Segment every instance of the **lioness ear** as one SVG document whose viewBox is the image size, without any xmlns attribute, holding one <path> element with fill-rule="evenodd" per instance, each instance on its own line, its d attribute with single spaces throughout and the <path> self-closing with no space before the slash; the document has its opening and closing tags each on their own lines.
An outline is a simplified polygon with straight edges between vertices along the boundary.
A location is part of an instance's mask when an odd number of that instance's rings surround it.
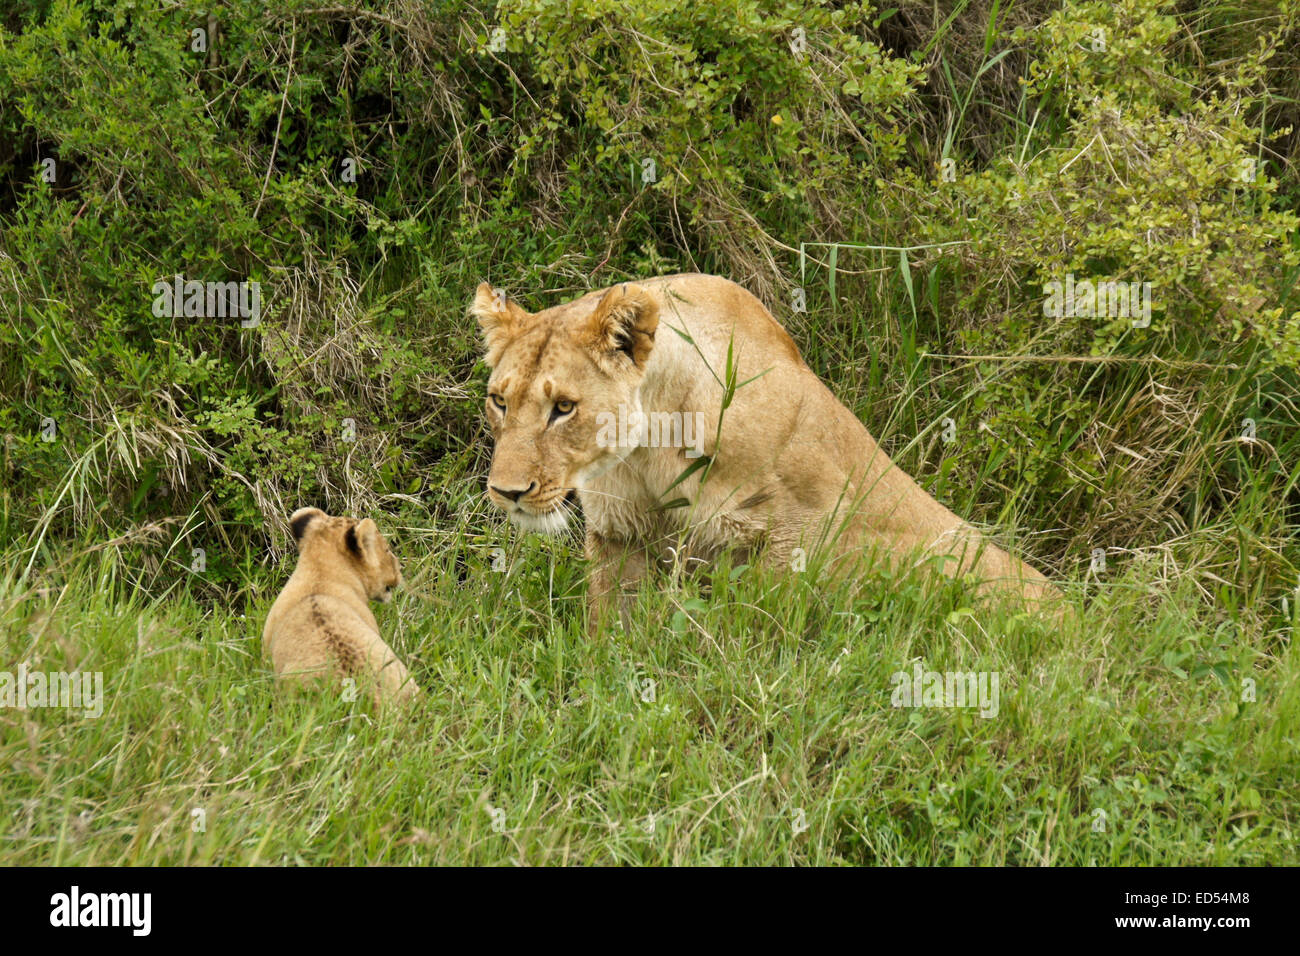
<svg viewBox="0 0 1300 956">
<path fill-rule="evenodd" d="M 295 544 L 301 547 L 302 539 L 310 523 L 316 519 L 328 517 L 325 513 L 316 507 L 305 507 L 297 510 L 290 516 L 290 528 Z"/>
<path fill-rule="evenodd" d="M 522 324 L 530 314 L 508 299 L 504 290 L 495 289 L 484 281 L 477 288 L 475 297 L 468 310 L 478 321 L 482 332 L 485 349 L 485 361 L 489 367 L 494 367 L 506 345 L 518 332 Z"/>
<path fill-rule="evenodd" d="M 634 284 L 625 284 L 611 288 L 601 299 L 586 326 L 588 345 L 603 355 L 621 352 L 629 357 L 638 368 L 643 368 L 652 350 L 659 317 L 658 305 L 645 289 Z"/>
</svg>

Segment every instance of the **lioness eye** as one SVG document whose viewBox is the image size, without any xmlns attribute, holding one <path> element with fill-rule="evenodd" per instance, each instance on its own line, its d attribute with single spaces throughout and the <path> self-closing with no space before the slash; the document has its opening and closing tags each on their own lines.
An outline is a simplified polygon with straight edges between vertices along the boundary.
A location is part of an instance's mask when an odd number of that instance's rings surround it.
<svg viewBox="0 0 1300 956">
<path fill-rule="evenodd" d="M 502 396 L 495 394 L 491 394 L 489 397 L 492 404 L 502 411 L 505 411 L 506 407 L 506 402 Z"/>
<path fill-rule="evenodd" d="M 575 404 L 574 402 L 566 400 L 560 400 L 555 403 L 555 412 L 561 415 L 565 415 L 573 411 Z"/>
</svg>

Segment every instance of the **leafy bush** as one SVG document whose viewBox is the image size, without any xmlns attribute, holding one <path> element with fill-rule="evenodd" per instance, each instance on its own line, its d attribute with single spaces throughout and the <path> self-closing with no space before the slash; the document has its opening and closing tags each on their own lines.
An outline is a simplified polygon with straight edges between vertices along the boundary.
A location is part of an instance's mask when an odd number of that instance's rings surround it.
<svg viewBox="0 0 1300 956">
<path fill-rule="evenodd" d="M 960 484 L 992 483 L 1009 491 L 1047 526 L 1066 529 L 1077 561 L 1100 547 L 1130 552 L 1212 524 L 1257 487 L 1284 498 L 1295 481 L 1286 457 L 1271 451 L 1296 448 L 1295 369 L 1300 363 L 1300 312 L 1290 294 L 1300 263 L 1296 213 L 1276 202 L 1280 180 L 1264 157 L 1294 131 L 1267 125 L 1267 64 L 1297 32 L 1296 12 L 1214 76 L 1197 75 L 1173 55 L 1177 21 L 1155 0 L 1069 4 L 1017 38 L 1032 48 L 1025 88 L 1034 119 L 985 166 L 955 176 L 899 174 L 911 205 L 899 211 L 930 244 L 941 245 L 918 262 L 950 290 L 932 316 L 930 352 L 982 356 L 957 367 L 972 396 L 958 407 Z M 1082 308 L 1064 314 L 1049 289 L 1071 282 L 1150 284 L 1150 317 Z M 1271 568 L 1290 533 L 1276 525 L 1268 536 Z M 954 414 L 949 389 L 928 415 Z M 1253 579 L 1261 567 L 1239 569 Z"/>
</svg>

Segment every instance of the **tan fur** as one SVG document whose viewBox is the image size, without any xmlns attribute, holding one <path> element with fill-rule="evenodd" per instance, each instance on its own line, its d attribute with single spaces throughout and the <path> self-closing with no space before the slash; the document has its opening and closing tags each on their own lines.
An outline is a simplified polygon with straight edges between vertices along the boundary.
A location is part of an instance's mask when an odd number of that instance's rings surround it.
<svg viewBox="0 0 1300 956">
<path fill-rule="evenodd" d="M 599 626 L 615 593 L 634 587 L 650 566 L 668 559 L 709 561 L 724 548 L 740 548 L 780 568 L 799 567 L 801 554 L 826 553 L 831 570 L 852 568 L 861 557 L 900 565 L 927 559 L 951 576 L 974 571 L 983 588 L 1008 592 L 1056 616 L 1061 595 L 1041 573 L 988 542 L 892 463 L 868 432 L 806 365 L 791 338 L 755 296 L 728 280 L 706 275 L 676 275 L 613 287 L 531 315 L 484 284 L 469 309 L 481 325 L 490 372 L 487 414 L 496 442 L 488 483 L 490 499 L 526 530 L 557 531 L 567 523 L 569 491 L 575 490 L 585 516 L 592 625 Z M 705 483 L 702 470 L 667 491 L 692 460 L 681 447 L 601 447 L 600 412 L 616 414 L 621 403 L 627 411 L 703 413 L 703 453 L 715 459 Z M 733 351 L 737 384 L 762 375 L 738 389 L 724 414 L 722 404 L 729 346 Z M 662 504 L 680 497 L 690 506 L 664 509 Z M 558 414 L 561 401 L 575 402 L 572 413 Z"/>
<path fill-rule="evenodd" d="M 359 690 L 369 690 L 377 704 L 410 698 L 420 692 L 403 663 L 383 640 L 368 601 L 390 601 L 392 590 L 402 583 L 399 563 L 373 521 L 329 516 L 317 508 L 300 508 L 289 518 L 299 549 L 298 565 L 270 610 L 263 632 L 263 653 L 270 657 L 278 680 L 291 681 L 325 680 L 340 688 L 342 678 L 355 678 Z"/>
</svg>

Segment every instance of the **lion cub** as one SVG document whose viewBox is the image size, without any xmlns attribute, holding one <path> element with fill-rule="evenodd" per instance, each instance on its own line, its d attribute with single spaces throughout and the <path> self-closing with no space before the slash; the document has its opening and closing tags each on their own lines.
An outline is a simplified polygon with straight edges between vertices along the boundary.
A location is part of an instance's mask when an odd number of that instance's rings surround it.
<svg viewBox="0 0 1300 956">
<path fill-rule="evenodd" d="M 392 590 L 403 582 L 399 565 L 373 520 L 330 516 L 316 508 L 301 508 L 291 515 L 290 526 L 300 554 L 297 567 L 270 610 L 263 632 L 263 653 L 270 656 L 278 680 L 296 680 L 356 678 L 364 686 L 368 684 L 377 706 L 386 702 L 409 699 L 420 692 L 406 668 L 380 636 L 378 624 L 367 603 L 371 600 L 390 601 Z"/>
</svg>

